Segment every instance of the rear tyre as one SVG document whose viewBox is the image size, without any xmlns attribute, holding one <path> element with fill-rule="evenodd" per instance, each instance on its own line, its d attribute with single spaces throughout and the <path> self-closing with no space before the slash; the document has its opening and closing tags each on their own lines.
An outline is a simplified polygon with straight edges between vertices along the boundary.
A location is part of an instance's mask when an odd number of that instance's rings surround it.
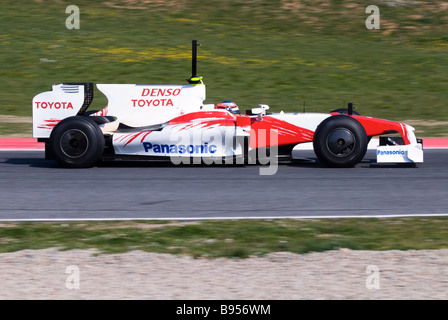
<svg viewBox="0 0 448 320">
<path fill-rule="evenodd" d="M 93 121 L 99 125 L 112 122 L 116 120 L 113 117 L 109 116 L 89 116 L 88 118 L 93 120 Z"/>
<path fill-rule="evenodd" d="M 92 119 L 80 116 L 73 116 L 65 119 L 58 123 L 52 131 L 50 138 L 49 145 L 50 150 L 59 164 L 64 167 L 77 168 L 85 168 L 93 166 L 102 156 L 104 149 L 105 141 L 102 132 L 97 123 Z"/>
<path fill-rule="evenodd" d="M 313 142 L 314 151 L 319 160 L 330 167 L 353 167 L 363 159 L 367 150 L 368 139 L 364 128 L 358 121 L 348 116 L 342 115 L 336 115 L 328 118 L 321 122 L 317 128 L 314 135 Z"/>
</svg>

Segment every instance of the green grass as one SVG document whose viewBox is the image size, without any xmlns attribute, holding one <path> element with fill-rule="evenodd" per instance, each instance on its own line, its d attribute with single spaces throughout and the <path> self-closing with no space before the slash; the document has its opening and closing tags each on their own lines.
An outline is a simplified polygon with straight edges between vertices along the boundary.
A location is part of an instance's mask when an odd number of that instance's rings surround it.
<svg viewBox="0 0 448 320">
<path fill-rule="evenodd" d="M 27 249 L 40 249 L 57 247 L 62 250 L 81 249 L 97 249 L 99 253 L 121 253 L 133 250 L 162 253 L 181 254 L 197 257 L 215 257 L 245 258 L 252 256 L 261 256 L 274 252 L 285 251 L 301 254 L 346 248 L 354 250 L 382 250 L 437 249 L 448 248 L 448 236 L 447 217 L 427 218 L 356 219 L 276 220 L 244 220 L 181 222 L 134 221 L 128 222 L 78 222 L 56 223 L 9 222 L 0 224 L 0 252 L 9 252 Z"/>
<path fill-rule="evenodd" d="M 81 16 L 80 30 L 67 30 L 65 8 L 72 3 L 55 1 L 31 2 L 3 1 L 0 16 L 0 59 L 2 66 L 0 73 L 0 114 L 31 116 L 31 99 L 38 93 L 50 90 L 53 83 L 89 81 L 97 83 L 183 83 L 190 74 L 191 39 L 200 40 L 198 72 L 204 77 L 207 88 L 207 103 L 215 103 L 227 99 L 235 100 L 243 110 L 261 103 L 269 104 L 273 111 L 302 111 L 327 112 L 352 102 L 361 114 L 401 121 L 406 119 L 448 121 L 448 77 L 448 39 L 446 35 L 448 11 L 443 5 L 443 1 L 433 1 L 429 4 L 388 5 L 383 1 L 370 1 L 379 6 L 381 15 L 381 29 L 368 31 L 365 26 L 365 2 L 352 0 L 252 1 L 234 0 L 188 1 L 173 0 L 143 5 L 141 1 L 110 1 L 106 2 L 77 1 Z M 425 127 L 428 135 L 447 136 L 448 129 Z M 97 90 L 93 106 L 103 106 L 108 102 Z"/>
</svg>

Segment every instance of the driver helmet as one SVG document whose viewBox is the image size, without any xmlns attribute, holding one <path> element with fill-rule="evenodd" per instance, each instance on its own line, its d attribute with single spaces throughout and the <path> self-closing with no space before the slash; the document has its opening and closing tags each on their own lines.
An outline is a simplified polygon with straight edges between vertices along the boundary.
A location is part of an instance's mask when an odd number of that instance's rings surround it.
<svg viewBox="0 0 448 320">
<path fill-rule="evenodd" d="M 229 100 L 227 100 L 217 104 L 215 107 L 215 109 L 223 109 L 228 111 L 232 113 L 232 114 L 236 114 L 240 115 L 241 114 L 238 106 L 236 103 Z"/>
</svg>

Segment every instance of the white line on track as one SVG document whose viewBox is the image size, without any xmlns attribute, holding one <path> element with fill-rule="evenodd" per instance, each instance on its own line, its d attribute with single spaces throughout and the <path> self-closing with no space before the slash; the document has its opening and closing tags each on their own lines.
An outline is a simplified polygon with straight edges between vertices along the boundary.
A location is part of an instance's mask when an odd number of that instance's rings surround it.
<svg viewBox="0 0 448 320">
<path fill-rule="evenodd" d="M 391 215 L 345 215 L 311 216 L 267 216 L 245 217 L 177 217 L 155 218 L 143 218 L 139 217 L 133 218 L 44 218 L 22 219 L 0 219 L 0 222 L 59 222 L 82 221 L 156 221 L 161 221 L 165 220 L 174 221 L 208 220 L 263 220 L 286 219 L 345 219 L 354 218 L 358 219 L 369 218 L 397 218 L 420 217 L 441 217 L 448 216 L 448 213 L 441 213 L 437 214 L 413 214 Z"/>
</svg>

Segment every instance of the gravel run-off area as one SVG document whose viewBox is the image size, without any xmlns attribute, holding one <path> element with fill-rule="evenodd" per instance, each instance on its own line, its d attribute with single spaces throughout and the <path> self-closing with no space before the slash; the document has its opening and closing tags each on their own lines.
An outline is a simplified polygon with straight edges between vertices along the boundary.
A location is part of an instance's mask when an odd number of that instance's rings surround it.
<svg viewBox="0 0 448 320">
<path fill-rule="evenodd" d="M 81 250 L 61 251 L 57 249 L 27 250 L 0 254 L 0 299 L 16 300 L 91 299 L 212 300 L 254 299 L 267 300 L 313 300 L 348 299 L 352 300 L 415 299 L 448 299 L 448 250 L 370 251 L 359 251 L 344 249 L 318 253 L 298 254 L 283 252 L 270 254 L 264 257 L 253 257 L 245 259 L 210 259 L 133 251 L 121 254 L 99 254 L 94 250 Z"/>
</svg>

